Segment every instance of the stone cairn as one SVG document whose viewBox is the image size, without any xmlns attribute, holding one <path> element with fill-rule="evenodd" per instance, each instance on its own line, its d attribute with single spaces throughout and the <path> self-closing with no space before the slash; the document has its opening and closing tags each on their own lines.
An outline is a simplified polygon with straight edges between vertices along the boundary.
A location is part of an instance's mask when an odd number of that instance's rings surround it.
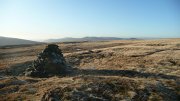
<svg viewBox="0 0 180 101">
<path fill-rule="evenodd" d="M 58 47 L 60 46 L 53 44 L 48 45 L 38 56 L 37 59 L 33 62 L 32 66 L 25 71 L 25 75 L 27 76 L 40 77 L 44 77 L 52 75 L 64 75 L 66 74 L 68 70 L 68 65 L 67 67 L 66 62 L 60 49 Z"/>
</svg>

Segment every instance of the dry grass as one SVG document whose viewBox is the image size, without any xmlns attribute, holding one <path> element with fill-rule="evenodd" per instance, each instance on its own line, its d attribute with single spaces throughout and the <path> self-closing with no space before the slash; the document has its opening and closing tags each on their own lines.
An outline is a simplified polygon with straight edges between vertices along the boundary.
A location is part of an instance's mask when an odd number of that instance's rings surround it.
<svg viewBox="0 0 180 101">
<path fill-rule="evenodd" d="M 42 100 L 46 101 L 51 99 L 66 100 L 74 100 L 76 101 L 81 100 L 85 101 L 90 100 L 99 100 L 116 101 L 123 100 L 127 101 L 131 100 L 140 101 L 178 101 L 180 93 L 180 49 L 179 45 L 180 43 L 180 39 L 164 39 L 160 40 L 127 40 L 95 42 L 65 43 L 58 43 L 58 44 L 62 50 L 67 61 L 71 66 L 80 69 L 78 72 L 73 75 L 70 75 L 66 77 L 59 77 L 57 76 L 49 78 L 31 78 L 20 75 L 32 62 L 36 57 L 36 55 L 44 49 L 45 45 L 11 47 L 5 48 L 0 48 L 0 97 L 2 101 L 23 100 L 37 101 Z"/>
</svg>

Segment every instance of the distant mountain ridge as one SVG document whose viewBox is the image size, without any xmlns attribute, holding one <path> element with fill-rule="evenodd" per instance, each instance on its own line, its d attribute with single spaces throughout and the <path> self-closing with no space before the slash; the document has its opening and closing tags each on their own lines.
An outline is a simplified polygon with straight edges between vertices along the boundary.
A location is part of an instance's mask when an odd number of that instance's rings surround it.
<svg viewBox="0 0 180 101">
<path fill-rule="evenodd" d="M 40 42 L 39 42 L 28 40 L 15 38 L 5 37 L 0 36 L 0 46 L 14 45 L 23 45 L 36 44 L 40 44 Z"/>
<path fill-rule="evenodd" d="M 53 39 L 44 40 L 46 41 L 44 42 L 65 42 L 78 41 L 100 41 L 113 40 L 121 40 L 126 39 L 128 38 L 124 38 L 110 37 L 88 37 L 78 38 L 74 38 L 69 37 L 65 38 Z"/>
</svg>

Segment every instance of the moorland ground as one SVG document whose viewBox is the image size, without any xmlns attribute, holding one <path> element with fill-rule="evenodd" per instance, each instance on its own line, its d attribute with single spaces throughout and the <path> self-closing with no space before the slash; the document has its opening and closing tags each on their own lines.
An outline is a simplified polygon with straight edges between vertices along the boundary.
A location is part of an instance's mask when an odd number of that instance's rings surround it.
<svg viewBox="0 0 180 101">
<path fill-rule="evenodd" d="M 47 44 L 35 45 L 31 45 L 9 46 L 0 47 L 0 100 L 4 101 L 19 100 L 39 101 L 40 100 L 44 101 L 48 100 L 50 101 L 53 99 L 62 100 L 89 101 L 112 101 L 110 100 L 118 101 L 120 100 L 129 101 L 176 101 L 180 100 L 180 39 L 169 39 L 147 40 L 123 40 L 107 41 L 85 42 L 72 42 L 56 43 L 62 51 L 67 62 L 71 66 L 78 69 L 79 71 L 72 75 L 68 75 L 64 77 L 60 76 L 55 76 L 47 78 L 35 78 L 23 76 L 22 74 L 28 66 L 32 64 L 33 60 L 35 60 L 38 53 L 39 53 L 45 48 Z"/>
</svg>

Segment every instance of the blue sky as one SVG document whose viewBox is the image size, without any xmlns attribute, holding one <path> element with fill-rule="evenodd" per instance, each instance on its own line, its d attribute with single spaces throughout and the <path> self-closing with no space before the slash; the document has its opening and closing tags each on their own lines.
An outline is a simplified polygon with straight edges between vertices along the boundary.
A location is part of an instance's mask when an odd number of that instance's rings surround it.
<svg viewBox="0 0 180 101">
<path fill-rule="evenodd" d="M 95 36 L 116 37 L 153 37 L 159 37 L 164 38 L 173 37 L 175 38 L 180 37 L 180 0 L 0 0 L 0 36 L 4 36 L 21 38 L 35 40 L 42 40 L 50 38 L 75 37 Z"/>
</svg>

